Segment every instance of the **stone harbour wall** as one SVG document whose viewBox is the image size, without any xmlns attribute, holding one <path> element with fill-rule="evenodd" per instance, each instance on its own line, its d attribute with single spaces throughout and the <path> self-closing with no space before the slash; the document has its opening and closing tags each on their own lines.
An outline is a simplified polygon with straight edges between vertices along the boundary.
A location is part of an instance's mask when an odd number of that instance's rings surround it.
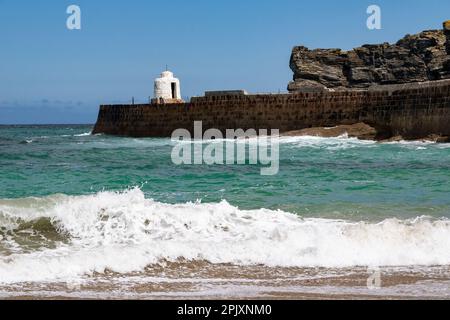
<svg viewBox="0 0 450 320">
<path fill-rule="evenodd" d="M 450 136 L 450 79 L 428 82 L 378 86 L 364 90 L 351 89 L 342 91 L 298 92 L 285 94 L 237 95 L 208 96 L 192 98 L 189 103 L 128 105 L 101 105 L 98 117 L 93 133 L 138 137 L 170 137 L 175 129 L 183 128 L 193 132 L 194 121 L 202 121 L 204 130 L 215 128 L 223 132 L 227 129 L 279 129 L 280 133 L 314 127 L 329 127 L 364 122 L 377 129 L 379 139 L 386 139 L 393 136 L 400 135 L 407 139 L 418 139 L 433 135 Z"/>
</svg>

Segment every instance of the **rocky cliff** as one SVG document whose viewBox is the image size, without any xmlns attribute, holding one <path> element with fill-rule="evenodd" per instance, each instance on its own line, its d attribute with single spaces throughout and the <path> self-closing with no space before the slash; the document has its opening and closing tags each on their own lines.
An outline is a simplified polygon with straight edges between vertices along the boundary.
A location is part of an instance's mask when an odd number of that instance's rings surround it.
<svg viewBox="0 0 450 320">
<path fill-rule="evenodd" d="M 288 86 L 289 92 L 304 91 L 318 91 L 326 89 L 365 88 L 375 85 L 392 84 L 399 84 L 446 79 L 450 79 L 450 20 L 444 24 L 443 30 L 435 30 L 425 31 L 416 35 L 407 35 L 395 44 L 386 43 L 375 45 L 367 45 L 348 51 L 343 51 L 339 49 L 322 49 L 310 50 L 303 46 L 294 47 L 290 61 L 290 66 L 294 73 L 294 80 Z"/>
</svg>

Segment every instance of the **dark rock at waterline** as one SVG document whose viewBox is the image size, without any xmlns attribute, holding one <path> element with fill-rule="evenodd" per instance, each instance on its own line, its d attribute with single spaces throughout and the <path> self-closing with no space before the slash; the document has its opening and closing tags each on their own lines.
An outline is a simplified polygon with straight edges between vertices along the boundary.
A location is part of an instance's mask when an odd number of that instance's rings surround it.
<svg viewBox="0 0 450 320">
<path fill-rule="evenodd" d="M 449 136 L 445 136 L 433 134 L 428 136 L 424 139 L 422 140 L 427 141 L 429 141 L 439 143 L 448 143 L 450 142 L 450 138 Z"/>
<path fill-rule="evenodd" d="M 294 74 L 294 81 L 288 85 L 288 91 L 293 92 L 303 91 L 304 92 L 331 89 L 360 88 L 367 88 L 374 85 L 393 84 L 399 84 L 446 79 L 450 79 L 450 22 L 445 22 L 443 30 L 434 30 L 424 31 L 415 35 L 407 35 L 395 44 L 386 43 L 373 45 L 365 45 L 347 52 L 340 49 L 322 49 L 310 50 L 303 46 L 294 47 L 291 55 L 290 66 Z"/>
<path fill-rule="evenodd" d="M 392 137 L 391 137 L 387 139 L 383 139 L 378 141 L 378 142 L 383 143 L 398 142 L 406 140 L 402 137 L 403 136 L 397 135 Z"/>
<path fill-rule="evenodd" d="M 334 127 L 329 128 L 325 127 L 318 127 L 310 128 L 294 131 L 287 132 L 282 135 L 285 136 L 313 136 L 329 138 L 330 137 L 337 137 L 345 135 L 349 137 L 355 137 L 362 140 L 372 140 L 376 139 L 377 135 L 377 130 L 374 128 L 364 123 L 358 123 L 351 125 L 341 125 Z"/>
<path fill-rule="evenodd" d="M 282 134 L 282 136 L 312 136 L 328 138 L 335 137 L 346 136 L 350 138 L 357 138 L 361 140 L 375 140 L 382 143 L 391 142 L 396 142 L 410 140 L 400 135 L 393 136 L 388 138 L 382 138 L 382 134 L 376 129 L 365 123 L 358 123 L 351 125 L 341 125 L 334 127 L 316 127 L 293 131 L 290 131 Z M 420 139 L 412 139 L 412 140 L 441 143 L 450 143 L 450 137 L 436 134 L 432 134 Z"/>
</svg>

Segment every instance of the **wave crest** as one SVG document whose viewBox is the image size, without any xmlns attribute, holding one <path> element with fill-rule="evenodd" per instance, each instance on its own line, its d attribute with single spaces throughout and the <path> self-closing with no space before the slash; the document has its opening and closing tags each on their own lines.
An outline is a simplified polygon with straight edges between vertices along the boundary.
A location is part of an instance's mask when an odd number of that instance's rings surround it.
<svg viewBox="0 0 450 320">
<path fill-rule="evenodd" d="M 324 219 L 305 219 L 287 212 L 264 209 L 252 210 L 241 210 L 225 201 L 209 204 L 205 203 L 165 204 L 145 198 L 144 193 L 138 188 L 121 192 L 102 192 L 94 195 L 80 196 L 55 195 L 50 197 L 0 201 L 0 227 L 5 228 L 36 228 L 40 230 L 53 228 L 60 234 L 67 234 L 71 240 L 54 248 L 25 253 L 17 252 L 5 258 L 0 255 L 0 281 L 23 281 L 71 277 L 96 272 L 103 272 L 107 269 L 117 272 L 131 272 L 144 270 L 146 266 L 162 261 L 191 260 L 204 260 L 214 263 L 227 263 L 248 265 L 259 264 L 270 266 L 303 267 L 398 266 L 421 265 L 450 265 L 450 221 L 445 219 L 439 220 L 423 217 L 412 220 L 389 219 L 380 223 L 354 222 Z"/>
</svg>

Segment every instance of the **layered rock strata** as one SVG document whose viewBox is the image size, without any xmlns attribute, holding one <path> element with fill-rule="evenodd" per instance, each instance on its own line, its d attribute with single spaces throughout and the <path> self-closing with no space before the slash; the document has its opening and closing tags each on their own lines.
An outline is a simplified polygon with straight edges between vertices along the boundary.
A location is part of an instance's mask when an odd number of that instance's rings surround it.
<svg viewBox="0 0 450 320">
<path fill-rule="evenodd" d="M 291 55 L 290 66 L 295 75 L 287 90 L 291 92 L 309 92 L 329 89 L 338 90 L 344 90 L 350 88 L 367 88 L 375 85 L 394 84 L 399 84 L 439 80 L 450 78 L 450 21 L 446 21 L 442 30 L 433 30 L 425 31 L 415 35 L 408 35 L 394 44 L 387 43 L 372 45 L 365 45 L 347 52 L 340 49 L 319 49 L 311 50 L 303 46 L 294 47 Z"/>
</svg>

